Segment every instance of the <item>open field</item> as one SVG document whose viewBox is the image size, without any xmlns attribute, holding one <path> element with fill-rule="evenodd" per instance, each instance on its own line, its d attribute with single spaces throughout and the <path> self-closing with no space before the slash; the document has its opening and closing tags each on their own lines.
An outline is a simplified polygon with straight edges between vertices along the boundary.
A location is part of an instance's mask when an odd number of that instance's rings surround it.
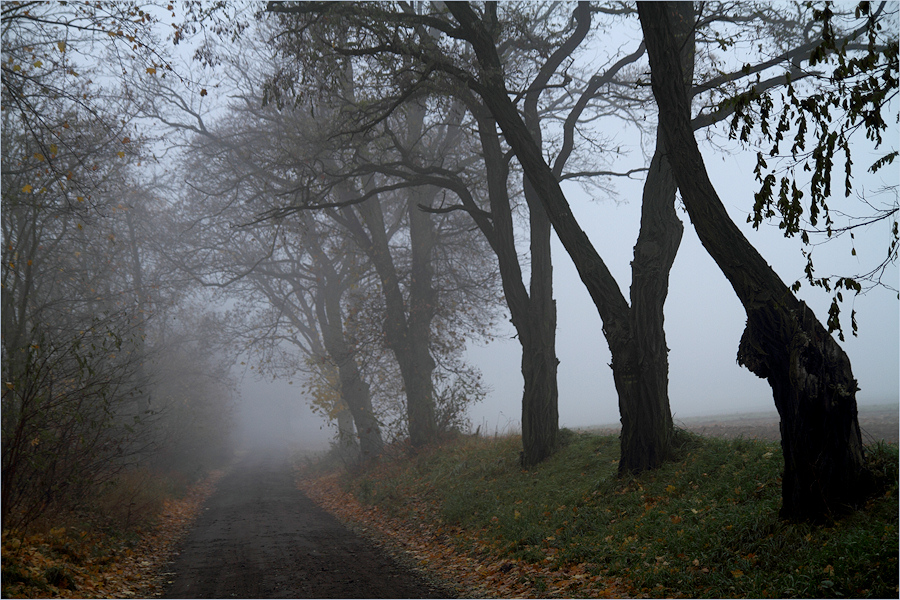
<svg viewBox="0 0 900 600">
<path fill-rule="evenodd" d="M 676 426 L 701 435 L 731 439 L 740 437 L 773 441 L 780 441 L 778 413 L 773 409 L 769 411 L 747 412 L 706 416 L 680 417 L 676 414 L 673 418 Z M 900 407 L 896 403 L 882 405 L 863 405 L 859 407 L 859 420 L 864 444 L 870 444 L 882 440 L 892 444 L 900 442 Z M 604 434 L 616 434 L 619 430 L 618 424 L 605 424 L 578 430 Z"/>
</svg>

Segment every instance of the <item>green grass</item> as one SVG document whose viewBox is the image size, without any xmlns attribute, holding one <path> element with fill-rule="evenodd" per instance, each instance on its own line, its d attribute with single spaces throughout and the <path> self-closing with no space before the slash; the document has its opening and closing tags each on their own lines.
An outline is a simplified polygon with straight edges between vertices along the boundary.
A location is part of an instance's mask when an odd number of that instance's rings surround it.
<svg viewBox="0 0 900 600">
<path fill-rule="evenodd" d="M 363 475 L 348 476 L 345 484 L 363 502 L 376 503 L 393 515 L 404 516 L 411 508 L 409 497 L 438 507 L 437 519 L 464 528 L 458 542 L 464 552 L 488 546 L 499 560 L 516 558 L 536 562 L 549 559 L 549 567 L 586 562 L 593 572 L 627 580 L 636 593 L 662 597 L 897 597 L 898 584 L 897 446 L 880 445 L 869 450 L 874 470 L 887 482 L 882 492 L 863 509 L 821 528 L 779 520 L 782 461 L 779 444 L 755 441 L 710 439 L 679 432 L 677 459 L 641 477 L 617 478 L 618 440 L 612 436 L 576 434 L 552 458 L 529 472 L 518 466 L 519 438 L 479 439 L 463 438 L 405 459 L 393 459 Z"/>
</svg>

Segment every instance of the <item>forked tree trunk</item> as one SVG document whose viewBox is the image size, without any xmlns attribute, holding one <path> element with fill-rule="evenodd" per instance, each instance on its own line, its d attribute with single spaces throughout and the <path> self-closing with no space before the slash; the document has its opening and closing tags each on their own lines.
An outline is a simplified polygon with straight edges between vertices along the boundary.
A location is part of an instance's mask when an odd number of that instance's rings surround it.
<svg viewBox="0 0 900 600">
<path fill-rule="evenodd" d="M 355 357 L 355 352 L 345 339 L 341 304 L 343 284 L 333 266 L 323 251 L 314 244 L 310 244 L 310 250 L 317 263 L 317 269 L 321 282 L 316 294 L 316 311 L 325 349 L 338 368 L 338 372 L 341 396 L 347 407 L 355 425 L 360 457 L 364 461 L 372 459 L 379 455 L 384 445 L 379 424 L 373 409 L 369 384 L 364 381 Z"/>
<path fill-rule="evenodd" d="M 478 120 L 480 137 L 484 156 L 492 219 L 488 221 L 475 219 L 496 254 L 507 304 L 522 350 L 521 368 L 524 382 L 522 401 L 522 464 L 526 467 L 534 466 L 550 456 L 555 448 L 558 431 L 558 398 L 557 369 L 559 362 L 555 353 L 556 309 L 552 294 L 552 271 L 549 223 L 541 206 L 531 207 L 531 245 L 532 265 L 530 295 L 525 286 L 515 247 L 513 223 L 508 188 L 509 167 L 501 148 L 494 121 L 483 108 L 475 106 L 472 110 Z"/>
<path fill-rule="evenodd" d="M 637 473 L 657 467 L 668 458 L 672 441 L 673 427 L 668 394 L 668 350 L 665 336 L 663 311 L 668 290 L 669 274 L 681 240 L 683 227 L 674 210 L 675 185 L 668 162 L 663 155 L 663 143 L 659 141 L 644 186 L 640 232 L 632 263 L 631 307 L 629 313 L 632 337 L 613 356 L 613 371 L 619 398 L 621 423 L 619 474 Z"/>
<path fill-rule="evenodd" d="M 470 87 L 481 96 L 519 160 L 557 235 L 571 258 L 603 321 L 603 329 L 613 357 L 613 375 L 623 416 L 622 459 L 619 472 L 638 472 L 658 466 L 667 458 L 672 429 L 667 390 L 668 366 L 662 315 L 670 268 L 681 237 L 681 226 L 674 214 L 674 191 L 666 193 L 663 185 L 647 187 L 653 201 L 642 219 L 642 235 L 635 250 L 636 256 L 635 286 L 632 293 L 638 310 L 631 310 L 617 283 L 574 217 L 553 171 L 544 160 L 539 146 L 509 98 L 502 76 L 502 66 L 490 33 L 466 3 L 450 3 L 448 8 L 460 24 L 461 31 L 474 48 L 481 66 L 480 80 L 469 82 Z"/>
<path fill-rule="evenodd" d="M 674 432 L 668 393 L 668 353 L 664 325 L 664 307 L 669 287 L 669 275 L 682 239 L 683 227 L 674 207 L 677 187 L 666 153 L 665 135 L 658 127 L 656 148 L 647 174 L 642 195 L 640 231 L 634 250 L 632 265 L 631 305 L 630 309 L 631 337 L 617 357 L 613 356 L 614 377 L 620 394 L 621 435 L 619 473 L 637 473 L 657 467 L 668 458 Z M 675 31 L 686 84 L 692 81 L 694 65 L 694 29 L 693 6 L 689 1 L 678 4 L 680 27 Z M 625 386 L 633 389 L 622 391 Z"/>
<path fill-rule="evenodd" d="M 407 403 L 407 414 L 410 442 L 415 447 L 421 447 L 433 441 L 436 433 L 432 377 L 435 365 L 430 346 L 430 323 L 434 308 L 427 291 L 431 288 L 431 277 L 419 267 L 411 276 L 409 309 L 403 298 L 399 277 L 390 252 L 383 211 L 376 197 L 350 208 L 344 208 L 344 224 L 349 227 L 352 235 L 371 260 L 380 279 L 385 302 L 385 314 L 383 328 L 385 343 L 392 351 L 398 363 L 403 381 Z M 426 250 L 430 262 L 431 246 L 412 243 L 412 252 L 417 255 Z M 421 226 L 420 219 L 410 219 L 410 229 Z M 365 229 L 357 218 L 355 210 L 363 218 Z M 413 265 L 420 265 L 420 258 L 413 258 Z M 411 237 L 418 235 L 411 231 Z"/>
<path fill-rule="evenodd" d="M 664 2 L 640 2 L 638 8 L 650 59 L 653 91 L 659 105 L 661 125 L 665 132 L 669 156 L 684 202 L 700 240 L 734 288 L 747 313 L 748 323 L 740 344 L 738 360 L 770 384 L 781 420 L 782 444 L 785 460 L 782 515 L 787 518 L 817 521 L 863 502 L 871 488 L 872 477 L 866 466 L 858 423 L 855 395 L 857 388 L 848 357 L 804 304 L 799 301 L 732 222 L 711 183 L 690 125 L 688 96 L 679 61 L 675 60 L 676 42 L 673 33 L 674 6 Z"/>
</svg>

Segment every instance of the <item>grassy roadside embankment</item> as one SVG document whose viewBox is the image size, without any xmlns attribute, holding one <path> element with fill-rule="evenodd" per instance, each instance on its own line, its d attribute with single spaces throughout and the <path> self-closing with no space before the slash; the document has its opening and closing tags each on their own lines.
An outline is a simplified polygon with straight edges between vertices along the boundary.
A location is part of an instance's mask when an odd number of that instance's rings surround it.
<svg viewBox="0 0 900 600">
<path fill-rule="evenodd" d="M 616 436 L 564 432 L 565 444 L 551 459 L 529 471 L 518 465 L 519 438 L 457 438 L 415 454 L 385 458 L 364 473 L 306 475 L 301 486 L 328 509 L 361 527 L 378 530 L 412 552 L 418 563 L 475 595 L 502 597 L 654 596 L 659 597 L 896 597 L 898 593 L 898 556 L 897 445 L 878 445 L 869 448 L 871 463 L 885 486 L 863 509 L 822 528 L 784 522 L 778 518 L 783 463 L 778 443 L 704 438 L 680 431 L 678 457 L 658 470 L 640 477 L 616 478 L 618 443 Z"/>
</svg>

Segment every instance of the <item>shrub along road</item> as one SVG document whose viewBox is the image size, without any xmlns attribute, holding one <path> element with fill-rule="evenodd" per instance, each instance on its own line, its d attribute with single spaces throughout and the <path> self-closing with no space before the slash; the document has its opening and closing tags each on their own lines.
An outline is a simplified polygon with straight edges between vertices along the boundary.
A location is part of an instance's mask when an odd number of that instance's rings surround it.
<svg viewBox="0 0 900 600">
<path fill-rule="evenodd" d="M 333 517 L 318 507 L 297 488 L 287 454 L 271 451 L 253 450 L 239 460 L 223 479 L 181 546 L 180 553 L 169 569 L 173 574 L 163 596 L 171 598 L 230 597 L 253 598 L 299 597 L 340 598 L 368 597 L 415 598 L 447 597 L 453 594 L 428 582 L 417 573 L 404 567 L 367 541 L 348 530 Z"/>
</svg>

